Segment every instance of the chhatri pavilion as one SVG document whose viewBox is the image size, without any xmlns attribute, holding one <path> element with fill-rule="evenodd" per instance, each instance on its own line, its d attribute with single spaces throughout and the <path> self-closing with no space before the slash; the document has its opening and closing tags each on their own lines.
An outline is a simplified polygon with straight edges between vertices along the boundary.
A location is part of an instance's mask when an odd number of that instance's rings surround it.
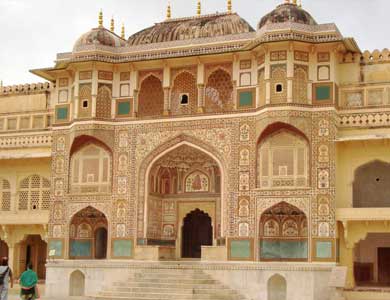
<svg viewBox="0 0 390 300">
<path fill-rule="evenodd" d="M 90 296 L 94 299 L 134 299 L 325 300 L 390 299 L 390 50 L 362 51 L 353 38 L 344 37 L 334 23 L 321 24 L 295 0 L 286 0 L 272 11 L 259 16 L 259 23 L 254 27 L 234 11 L 229 0 L 225 13 L 203 14 L 199 0 L 196 16 L 173 18 L 170 4 L 165 19 L 128 37 L 123 26 L 117 33 L 113 19 L 108 29 L 100 12 L 97 26 L 79 37 L 69 52 L 57 54 L 54 66 L 30 71 L 43 79 L 42 83 L 0 87 L 0 256 L 7 256 L 17 278 L 31 261 L 40 278 L 45 281 L 46 297 Z"/>
</svg>

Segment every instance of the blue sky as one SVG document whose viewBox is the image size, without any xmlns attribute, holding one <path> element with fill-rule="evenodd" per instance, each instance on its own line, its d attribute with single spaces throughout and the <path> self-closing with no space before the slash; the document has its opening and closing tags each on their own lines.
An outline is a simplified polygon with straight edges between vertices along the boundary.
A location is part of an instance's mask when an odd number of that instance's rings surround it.
<svg viewBox="0 0 390 300">
<path fill-rule="evenodd" d="M 0 23 L 1 33 L 0 54 L 0 79 L 6 85 L 42 81 L 41 79 L 29 73 L 29 69 L 53 66 L 56 53 L 71 51 L 74 43 L 80 35 L 97 25 L 97 17 L 99 10 L 103 9 L 106 27 L 109 27 L 109 21 L 112 15 L 117 22 L 117 32 L 120 33 L 120 24 L 124 21 L 127 36 L 164 19 L 168 0 L 0 0 Z M 388 30 L 390 26 L 390 0 L 303 0 L 303 7 L 320 23 L 336 23 L 344 36 L 354 37 L 362 50 L 369 50 L 390 48 L 390 40 Z M 285 0 L 233 0 L 233 9 L 237 12 L 254 27 L 262 16 L 274 8 Z M 171 0 L 173 18 L 194 15 L 196 11 L 196 0 Z M 202 0 L 202 13 L 212 13 L 226 10 L 226 0 Z"/>
</svg>

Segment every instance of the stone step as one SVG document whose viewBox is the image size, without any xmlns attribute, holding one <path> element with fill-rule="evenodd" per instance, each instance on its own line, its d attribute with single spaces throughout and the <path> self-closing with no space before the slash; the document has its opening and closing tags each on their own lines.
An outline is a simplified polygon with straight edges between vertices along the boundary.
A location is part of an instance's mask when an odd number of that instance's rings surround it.
<svg viewBox="0 0 390 300">
<path fill-rule="evenodd" d="M 144 272 L 140 273 L 136 273 L 132 274 L 129 278 L 131 279 L 136 278 L 151 278 L 149 279 L 156 278 L 164 278 L 169 279 L 167 278 L 178 279 L 213 279 L 207 274 L 203 273 L 186 273 L 182 274 L 178 273 L 160 272 L 156 273 L 148 272 Z"/>
<path fill-rule="evenodd" d="M 112 285 L 104 289 L 97 295 L 92 298 L 96 300 L 187 300 L 245 300 L 240 294 L 222 284 L 203 271 L 175 269 L 147 269 L 140 270 L 132 275 L 126 281 L 120 282 L 116 282 Z"/>
<path fill-rule="evenodd" d="M 129 282 L 146 283 L 144 282 L 151 283 L 164 283 L 169 284 L 169 283 L 198 284 L 218 284 L 219 282 L 213 279 L 196 279 L 176 278 L 134 278 L 128 281 L 131 281 Z"/>
<path fill-rule="evenodd" d="M 207 300 L 205 299 L 216 300 L 235 300 L 240 296 L 236 294 L 226 294 L 222 295 L 218 294 L 192 294 L 170 293 L 151 293 L 147 292 L 141 293 L 112 292 L 108 292 L 102 292 L 97 296 L 102 296 L 109 299 L 116 298 L 126 298 L 130 299 L 134 298 L 143 299 L 197 299 Z"/>
<path fill-rule="evenodd" d="M 186 287 L 179 287 L 175 288 L 163 286 L 161 287 L 148 287 L 146 292 L 157 293 L 155 292 L 164 293 L 174 293 L 193 294 L 197 294 L 220 293 L 228 293 L 226 294 L 236 293 L 227 288 L 221 286 L 219 287 L 212 286 L 207 288 L 195 288 L 190 285 Z M 146 288 L 144 287 L 118 287 L 115 289 L 107 289 L 104 291 L 113 292 L 117 291 L 120 292 L 145 292 Z"/>
<path fill-rule="evenodd" d="M 146 293 L 159 293 L 164 294 L 168 293 L 187 294 L 229 294 L 236 294 L 238 293 L 227 288 L 214 288 L 216 287 L 205 289 L 206 288 L 200 289 L 195 289 L 190 287 L 186 288 L 176 288 L 174 289 L 165 287 L 155 288 L 156 287 L 151 288 L 147 288 L 147 290 L 143 287 L 134 287 L 130 288 L 125 287 L 121 288 L 111 289 L 107 289 L 103 292 L 108 292 L 112 293 L 116 292 L 127 293 L 141 293 L 139 292 Z"/>
<path fill-rule="evenodd" d="M 221 288 L 226 288 L 226 287 L 219 283 L 211 284 L 204 284 L 182 283 L 160 283 L 140 282 L 115 282 L 112 287 L 119 288 L 133 288 L 133 287 L 146 289 L 144 288 L 165 288 L 163 287 L 175 289 L 176 288 L 187 288 L 200 289 Z"/>
<path fill-rule="evenodd" d="M 119 297 L 117 296 L 108 298 L 104 296 L 93 296 L 89 298 L 92 300 L 166 300 L 166 298 L 148 298 L 130 297 Z M 187 300 L 189 299 L 177 298 L 169 298 L 172 300 Z M 246 299 L 242 297 L 237 297 L 239 298 L 234 298 L 234 300 L 246 300 Z M 210 298 L 199 298 L 196 300 L 210 300 Z"/>
</svg>

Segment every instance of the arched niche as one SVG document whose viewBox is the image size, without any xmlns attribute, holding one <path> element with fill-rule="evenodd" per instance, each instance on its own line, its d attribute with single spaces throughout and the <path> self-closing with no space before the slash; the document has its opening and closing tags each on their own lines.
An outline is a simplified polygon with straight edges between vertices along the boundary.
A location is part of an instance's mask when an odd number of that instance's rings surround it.
<svg viewBox="0 0 390 300">
<path fill-rule="evenodd" d="M 263 212 L 260 219 L 259 228 L 260 250 L 260 259 L 266 261 L 307 261 L 308 257 L 308 243 L 307 218 L 304 212 L 292 205 L 285 202 L 280 202 Z"/>
<path fill-rule="evenodd" d="M 257 186 L 260 188 L 304 188 L 310 185 L 309 171 L 310 161 L 310 151 L 309 142 L 306 136 L 296 128 L 288 124 L 278 122 L 270 125 L 263 131 L 259 138 L 257 146 L 257 167 L 258 171 Z"/>
<path fill-rule="evenodd" d="M 88 206 L 75 214 L 72 218 L 69 226 L 69 255 L 70 259 L 103 259 L 107 258 L 108 236 L 107 230 L 108 228 L 108 222 L 106 217 L 102 212 L 90 206 Z"/>
<path fill-rule="evenodd" d="M 71 193 L 107 193 L 111 191 L 112 173 L 112 152 L 105 144 L 94 138 L 86 136 L 76 138 L 71 149 L 69 180 L 69 189 Z"/>
<path fill-rule="evenodd" d="M 355 171 L 353 185 L 353 207 L 358 208 L 362 208 L 366 207 L 370 208 L 379 207 L 390 207 L 390 201 L 389 197 L 390 191 L 390 164 L 379 160 L 374 160 L 357 168 Z"/>
<path fill-rule="evenodd" d="M 267 285 L 267 292 L 268 296 L 267 299 L 270 300 L 286 300 L 287 298 L 287 284 L 286 279 L 282 276 L 278 274 L 276 274 L 269 278 Z"/>
<path fill-rule="evenodd" d="M 81 271 L 77 270 L 73 272 L 72 272 L 70 276 L 69 283 L 69 296 L 84 296 L 85 294 L 85 276 Z"/>
</svg>

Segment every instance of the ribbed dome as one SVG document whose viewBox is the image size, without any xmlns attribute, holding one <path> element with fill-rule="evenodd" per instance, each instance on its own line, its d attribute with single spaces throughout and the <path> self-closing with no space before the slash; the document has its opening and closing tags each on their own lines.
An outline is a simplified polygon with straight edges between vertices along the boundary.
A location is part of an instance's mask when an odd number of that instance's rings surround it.
<svg viewBox="0 0 390 300">
<path fill-rule="evenodd" d="M 311 15 L 303 9 L 295 4 L 287 3 L 280 5 L 275 9 L 266 15 L 262 18 L 258 25 L 258 29 L 261 29 L 265 25 L 275 23 L 293 22 L 298 23 L 310 25 L 317 25 L 317 23 Z"/>
<path fill-rule="evenodd" d="M 74 52 L 81 50 L 86 46 L 93 45 L 100 45 L 114 47 L 120 47 L 126 45 L 126 41 L 121 38 L 114 33 L 103 27 L 98 27 L 100 28 L 95 28 L 84 34 L 78 39 L 74 46 L 73 51 Z"/>
<path fill-rule="evenodd" d="M 165 21 L 143 30 L 131 36 L 128 40 L 129 45 L 138 45 L 155 43 L 182 40 L 189 40 L 199 38 L 216 37 L 220 36 L 244 33 L 253 32 L 253 28 L 243 19 L 235 13 L 226 13 L 222 14 L 205 15 L 197 17 L 174 19 Z"/>
</svg>

